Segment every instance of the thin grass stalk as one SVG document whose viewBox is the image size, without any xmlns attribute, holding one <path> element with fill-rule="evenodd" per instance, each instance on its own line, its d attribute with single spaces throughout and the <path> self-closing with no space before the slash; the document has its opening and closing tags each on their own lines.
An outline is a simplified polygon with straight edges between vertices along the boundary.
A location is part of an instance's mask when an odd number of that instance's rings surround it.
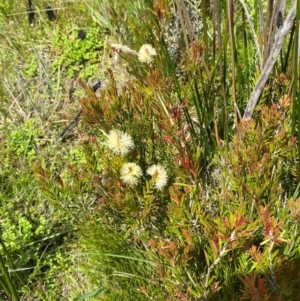
<svg viewBox="0 0 300 301">
<path fill-rule="evenodd" d="M 259 24 L 259 29 L 260 33 L 263 37 L 264 44 L 264 48 L 263 50 L 265 53 L 266 46 L 265 44 L 267 40 L 266 31 L 266 27 L 263 14 L 263 7 L 262 0 L 259 0 L 258 3 L 258 8 Z"/>
<path fill-rule="evenodd" d="M 228 0 L 227 2 L 228 12 L 229 32 L 230 36 L 231 50 L 231 59 L 232 79 L 232 93 L 234 108 L 234 121 L 236 128 L 238 124 L 238 112 L 236 102 L 236 77 L 235 50 L 234 27 L 234 13 L 233 0 Z"/>
<path fill-rule="evenodd" d="M 254 17 L 254 27 L 256 33 L 258 30 L 258 20 L 259 12 L 258 14 L 259 10 L 258 1 L 254 1 L 254 12 L 255 10 Z"/>
<path fill-rule="evenodd" d="M 4 253 L 5 254 L 7 255 L 7 260 L 8 260 L 7 264 L 8 264 L 10 268 L 15 269 L 16 269 L 16 268 L 12 259 L 8 252 L 4 243 L 2 239 L 0 239 L 0 243 Z M 20 284 L 21 282 L 23 286 L 24 284 L 24 282 L 21 276 L 17 273 L 15 274 L 18 279 L 19 282 L 20 280 Z"/>
<path fill-rule="evenodd" d="M 292 28 L 290 37 L 285 56 L 285 60 L 283 68 L 283 73 L 285 73 L 287 71 L 288 67 L 288 63 L 289 63 L 291 58 L 290 57 L 293 50 L 293 40 L 295 39 L 293 39 L 295 32 L 295 26 L 292 27 Z"/>
<path fill-rule="evenodd" d="M 4 277 L 0 276 L 0 287 L 5 294 L 6 296 L 10 296 L 11 295 L 10 292 L 9 288 L 6 281 Z M 5 301 L 4 297 L 1 297 L 1 301 L 2 300 L 4 299 Z"/>
<path fill-rule="evenodd" d="M 11 295 L 13 301 L 19 301 L 19 297 L 18 296 L 14 285 L 11 278 L 10 278 L 7 267 L 5 265 L 1 253 L 0 256 L 0 269 L 3 275 L 3 279 L 2 277 L 3 282 L 2 284 L 6 286 L 2 288 L 5 289 L 6 293 Z"/>
<path fill-rule="evenodd" d="M 88 300 L 88 299 L 96 297 L 101 294 L 103 294 L 107 291 L 103 289 L 99 289 L 101 290 L 91 291 L 89 292 L 79 296 L 72 300 L 75 301 Z"/>
<path fill-rule="evenodd" d="M 264 20 L 265 27 L 264 28 L 264 61 L 265 63 L 270 53 L 270 46 L 272 39 L 272 22 L 274 13 L 274 9 L 273 0 L 269 0 L 267 5 L 266 14 Z M 275 0 L 277 1 L 279 0 Z"/>
<path fill-rule="evenodd" d="M 234 36 L 234 50 L 235 68 L 235 72 L 234 70 L 235 77 L 234 79 L 236 92 L 234 96 L 236 98 L 235 100 L 234 107 L 236 111 L 239 121 L 242 117 L 237 103 L 237 95 L 242 95 L 245 93 L 244 82 L 242 73 L 242 69 L 238 60 L 239 59 L 238 52 L 238 48 L 239 46 L 235 41 L 238 41 L 238 39 L 235 39 L 235 34 Z M 234 23 L 232 24 L 237 24 L 237 21 L 240 20 L 240 14 L 242 14 L 243 19 L 243 10 L 241 10 L 237 12 L 237 13 L 234 17 Z M 244 60 L 246 67 L 248 61 L 244 56 L 243 62 Z M 244 25 L 243 30 L 244 35 L 246 31 L 246 27 Z M 247 40 L 245 36 L 244 43 L 248 44 L 247 43 Z M 241 23 L 244 24 L 246 23 Z"/>
<path fill-rule="evenodd" d="M 216 64 L 218 64 L 219 68 L 220 78 L 224 108 L 225 121 L 224 128 L 224 134 L 227 147 L 229 146 L 229 137 L 228 132 L 229 134 L 228 113 L 227 101 L 226 90 L 226 84 L 225 69 L 223 66 L 222 60 L 220 58 Z M 218 0 L 214 0 L 213 9 L 215 29 L 214 32 L 214 45 L 218 44 L 218 56 L 221 57 L 223 52 L 222 49 L 222 35 L 221 28 L 220 9 L 219 2 Z M 220 145 L 218 131 L 219 133 L 217 119 L 218 121 L 217 110 L 217 105 L 215 102 L 214 107 L 215 132 L 217 144 Z M 214 61 L 216 61 L 216 55 L 214 50 Z M 215 42 L 216 37 L 217 37 L 217 41 Z"/>
<path fill-rule="evenodd" d="M 180 99 L 181 91 L 180 85 L 178 79 L 176 75 L 176 69 L 174 63 L 174 62 L 170 56 L 165 40 L 163 38 L 160 40 L 161 44 L 162 54 L 165 62 L 167 65 L 166 71 L 167 70 L 169 74 L 167 75 L 171 75 L 174 82 L 175 89 L 179 99 Z"/>
<path fill-rule="evenodd" d="M 218 32 L 220 32 L 220 24 L 219 11 L 218 13 L 219 6 L 217 1 L 215 0 L 213 0 L 213 7 L 212 5 L 213 11 L 213 43 L 212 48 L 213 46 L 213 51 L 212 56 L 213 54 L 213 60 L 215 61 L 216 54 L 217 48 L 216 50 L 216 46 L 220 47 L 220 43 L 218 43 L 220 39 L 218 36 Z"/>
<path fill-rule="evenodd" d="M 190 44 L 195 38 L 195 34 L 193 26 L 191 21 L 186 7 L 183 0 L 181 0 L 182 11 L 184 19 L 184 20 L 188 34 Z M 189 44 L 188 47 L 189 49 Z"/>
<path fill-rule="evenodd" d="M 250 74 L 249 66 L 249 62 L 248 43 L 246 26 L 246 14 L 243 10 L 242 14 L 243 18 L 243 46 L 244 59 L 246 70 L 246 78 L 249 78 Z M 250 94 L 250 85 L 249 81 L 246 81 L 247 92 L 247 96 L 249 92 Z M 261 67 L 261 63 L 260 59 L 258 59 L 259 63 L 259 68 Z"/>
<path fill-rule="evenodd" d="M 207 87 L 211 85 L 212 78 L 207 64 L 208 60 L 208 51 L 209 47 L 208 42 L 207 28 L 208 28 L 207 24 L 203 26 L 204 32 L 205 53 L 204 58 L 202 62 L 208 78 L 209 84 L 205 84 L 202 75 L 201 70 L 197 69 L 199 71 L 194 74 L 189 74 L 189 78 L 191 78 L 191 86 L 193 93 L 193 100 L 196 110 L 199 121 L 203 127 L 205 132 L 199 137 L 196 133 L 192 119 L 190 118 L 188 110 L 185 110 L 185 116 L 187 121 L 190 126 L 191 134 L 193 137 L 194 148 L 195 147 L 200 144 L 204 149 L 211 150 L 213 147 L 214 142 L 210 139 L 211 135 L 208 131 L 208 127 L 210 123 L 213 119 L 212 117 L 213 113 L 213 99 L 210 104 L 208 101 L 210 93 L 210 91 Z M 188 12 L 184 3 L 182 0 L 177 0 L 175 1 L 180 20 L 185 42 L 186 50 L 188 53 L 190 50 L 190 44 L 195 40 L 195 36 L 191 21 L 189 17 Z M 196 73 L 199 75 L 202 85 L 202 93 L 203 97 L 201 97 L 201 93 L 198 85 Z M 206 11 L 203 11 L 203 25 L 206 21 Z"/>
<path fill-rule="evenodd" d="M 218 58 L 214 60 L 217 67 L 211 72 L 212 79 L 213 78 L 218 67 L 219 71 L 221 84 L 223 103 L 224 113 L 224 123 L 222 126 L 224 136 L 227 147 L 229 146 L 229 123 L 228 102 L 226 90 L 226 60 L 227 54 L 226 50 L 229 37 L 229 32 L 221 32 L 220 4 L 218 0 L 214 0 L 214 18 L 215 22 L 214 22 L 217 26 L 217 36 L 218 38 L 217 43 L 219 52 L 218 53 Z M 218 137 L 216 133 L 217 142 L 219 142 Z M 215 112 L 214 114 L 215 118 L 219 118 L 217 117 Z M 214 110 L 215 110 L 216 105 L 215 103 Z M 224 28 L 228 28 L 227 26 Z"/>
<path fill-rule="evenodd" d="M 269 2 L 269 3 L 267 11 L 267 17 L 266 19 L 268 23 L 267 28 L 268 28 L 266 46 L 264 56 L 265 61 L 267 60 L 270 54 L 271 49 L 274 41 L 274 37 L 277 29 L 276 26 L 276 22 L 278 14 L 278 12 L 280 8 L 280 1 L 282 0 L 277 0 L 274 6 L 273 1 L 274 0 L 270 1 Z"/>
<path fill-rule="evenodd" d="M 180 22 L 183 30 L 182 31 L 184 38 L 185 44 L 187 51 L 189 48 L 189 43 L 187 33 L 185 29 L 186 29 L 186 24 L 184 20 L 183 12 L 183 8 L 184 4 L 183 1 L 178 0 L 174 1 L 176 2 L 177 11 L 179 16 Z"/>
<path fill-rule="evenodd" d="M 212 85 L 212 91 L 211 95 L 213 110 L 213 119 L 214 129 L 215 139 L 218 146 L 220 145 L 220 142 L 218 128 L 218 124 L 217 119 L 218 121 L 217 114 L 217 107 L 216 94 L 215 87 L 216 86 Z"/>
<path fill-rule="evenodd" d="M 205 48 L 205 60 L 207 63 L 208 59 L 208 26 L 206 13 L 206 1 L 201 1 L 202 11 L 203 29 L 203 40 L 206 47 Z"/>
<path fill-rule="evenodd" d="M 103 28 L 104 28 L 111 34 L 109 35 L 115 36 L 116 32 L 116 30 L 115 26 L 113 26 L 108 10 L 109 6 L 109 1 L 105 0 L 97 1 L 94 8 L 92 5 L 91 7 L 91 5 L 90 1 L 84 0 L 85 6 L 85 7 L 90 13 L 93 20 Z M 98 7 L 98 9 L 94 9 L 97 7 Z"/>
<path fill-rule="evenodd" d="M 213 78 L 211 70 L 209 68 L 209 58 L 208 51 L 210 48 L 208 36 L 208 26 L 206 5 L 205 1 L 201 1 L 202 15 L 203 32 L 204 52 L 204 57 L 202 60 L 202 62 L 208 78 L 206 83 L 202 79 L 202 99 L 198 85 L 194 79 L 193 90 L 194 102 L 196 110 L 199 120 L 203 127 L 205 134 L 201 138 L 200 144 L 212 155 L 215 142 L 211 138 L 211 134 L 209 131 L 209 125 L 211 121 L 216 120 L 215 106 L 213 94 L 212 92 L 213 88 Z M 216 137 L 215 137 L 217 142 L 219 140 L 218 135 L 218 130 L 214 121 L 214 130 Z M 201 79 L 202 77 L 201 70 L 198 69 L 198 73 Z"/>
<path fill-rule="evenodd" d="M 222 41 L 224 41 L 218 54 L 219 55 L 216 60 L 215 64 L 212 69 L 210 73 L 208 75 L 208 80 L 204 85 L 203 81 L 202 90 L 205 98 L 206 100 L 209 96 L 210 98 L 210 93 L 209 93 L 211 89 L 213 90 L 212 86 L 214 82 L 213 83 L 214 78 L 217 73 L 217 72 L 220 67 L 220 60 L 225 61 L 222 65 L 222 70 L 224 86 L 225 91 L 224 89 L 225 96 L 223 96 L 223 99 L 225 99 L 224 107 L 227 109 L 224 114 L 225 114 L 225 119 L 226 119 L 228 123 L 227 123 L 229 126 L 228 103 L 226 95 L 226 57 L 227 51 L 226 53 L 227 46 L 229 39 L 229 35 L 226 31 L 226 34 Z M 214 113 L 214 118 L 218 117 Z M 214 109 L 215 111 L 215 105 L 217 104 L 213 104 Z M 207 114 L 207 111 L 203 113 Z M 225 125 L 223 129 L 224 131 L 225 129 Z M 226 133 L 223 135 L 226 136 Z M 228 135 L 229 131 L 227 131 Z M 200 71 L 199 74 L 201 74 Z"/>
<path fill-rule="evenodd" d="M 257 36 L 255 30 L 255 22 L 253 25 L 253 23 L 250 16 L 249 12 L 245 3 L 243 0 L 240 0 L 240 2 L 242 5 L 247 18 L 248 23 L 252 34 L 253 39 L 256 49 L 256 53 L 258 57 L 259 69 L 262 70 L 262 56 L 259 45 Z M 256 19 L 256 16 L 255 17 Z"/>
<path fill-rule="evenodd" d="M 299 33 L 300 7 L 300 3 L 298 0 L 297 2 L 296 17 L 295 22 L 295 26 L 296 28 L 295 33 L 294 46 L 293 67 L 294 80 L 293 91 L 293 102 L 295 105 L 297 109 L 297 113 L 298 141 L 298 159 L 300 162 L 300 133 L 299 129 L 300 121 L 300 79 L 298 78 L 299 70 L 299 61 L 300 57 L 299 52 L 299 37 L 300 39 Z M 295 117 L 295 109 L 294 111 L 293 120 Z M 300 172 L 300 167 L 298 167 L 298 172 Z"/>
</svg>

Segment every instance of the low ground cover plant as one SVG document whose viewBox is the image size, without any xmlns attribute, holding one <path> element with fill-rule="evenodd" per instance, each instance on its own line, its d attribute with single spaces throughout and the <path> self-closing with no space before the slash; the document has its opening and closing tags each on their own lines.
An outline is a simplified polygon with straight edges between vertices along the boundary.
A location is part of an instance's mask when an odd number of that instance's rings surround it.
<svg viewBox="0 0 300 301">
<path fill-rule="evenodd" d="M 249 2 L 240 6 L 231 2 L 140 1 L 134 5 L 129 1 L 114 3 L 103 1 L 95 6 L 87 2 L 93 20 L 109 34 L 104 43 L 90 45 L 89 51 L 103 51 L 103 66 L 107 66 L 103 83 L 96 93 L 84 79 L 76 78 L 76 86 L 80 90 L 81 124 L 74 131 L 76 135 L 58 143 L 54 138 L 42 150 L 34 144 L 41 134 L 33 119 L 24 122 L 22 138 L 26 136 L 26 144 L 16 146 L 17 132 L 4 139 L 11 147 L 6 153 L 25 157 L 30 169 L 37 195 L 43 199 L 31 197 L 41 205 L 46 201 L 52 214 L 62 225 L 50 224 L 54 229 L 62 231 L 60 225 L 68 226 L 71 234 L 59 244 L 68 251 L 50 255 L 46 262 L 61 262 L 61 275 L 49 295 L 55 300 L 54 292 L 59 292 L 60 298 L 79 300 L 89 299 L 102 300 L 259 300 L 299 300 L 298 281 L 299 243 L 299 162 L 296 112 L 298 107 L 291 83 L 294 76 L 285 70 L 296 70 L 294 58 L 275 67 L 252 118 L 244 120 L 241 115 L 257 79 L 261 62 L 256 47 L 249 45 L 251 26 L 257 31 L 262 30 L 264 24 L 254 20 L 249 29 L 246 25 L 247 8 L 254 14 L 265 14 L 264 22 L 274 21 L 264 7 Z M 33 239 L 32 228 L 21 209 L 19 214 L 10 218 L 17 218 L 29 241 Z M 269 36 L 264 36 L 259 49 L 267 55 Z M 6 245 L 13 244 L 11 226 L 6 228 Z M 291 35 L 284 50 L 287 56 L 295 40 Z M 268 10 L 276 12 L 270 2 L 266 2 Z M 36 297 L 42 299 L 48 294 L 38 293 Z M 235 31 L 232 19 L 242 32 Z M 65 284 L 59 291 L 57 282 Z M 60 112 L 52 111 L 56 117 Z"/>
</svg>

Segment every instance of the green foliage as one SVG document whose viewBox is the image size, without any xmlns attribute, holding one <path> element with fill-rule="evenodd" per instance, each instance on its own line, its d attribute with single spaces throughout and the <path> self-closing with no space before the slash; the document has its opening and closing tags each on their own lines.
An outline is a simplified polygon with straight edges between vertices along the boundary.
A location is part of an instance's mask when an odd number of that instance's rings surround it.
<svg viewBox="0 0 300 301">
<path fill-rule="evenodd" d="M 36 159 L 38 138 L 42 135 L 42 131 L 38 127 L 34 119 L 29 119 L 24 122 L 21 127 L 16 129 L 12 129 L 8 128 L 7 130 L 10 131 L 10 139 L 8 145 L 9 150 L 12 155 L 16 157 L 24 157 L 30 163 Z M 20 141 L 25 141 L 21 144 Z"/>
<path fill-rule="evenodd" d="M 58 214 L 52 221 L 54 215 L 45 201 L 44 197 L 40 194 L 31 169 L 33 164 L 39 157 L 41 153 L 39 142 L 44 133 L 34 119 L 28 119 L 19 126 L 10 125 L 1 128 L 2 137 L 1 150 L 1 200 L 0 214 L 1 220 L 1 235 L 5 248 L 1 247 L 1 252 L 5 252 L 5 257 L 9 265 L 9 269 L 14 271 L 11 276 L 21 298 L 33 298 L 33 292 L 42 300 L 56 300 L 56 296 L 59 289 L 56 277 L 60 270 L 68 271 L 68 260 L 64 254 L 65 250 L 61 246 L 69 232 L 68 227 L 70 227 L 62 214 Z M 51 289 L 45 291 L 39 282 Z"/>
<path fill-rule="evenodd" d="M 291 125 L 291 120 L 285 112 L 278 110 L 274 104 L 271 108 L 263 108 L 261 112 L 261 121 L 259 125 L 254 121 L 244 122 L 240 124 L 237 135 L 234 137 L 232 146 L 230 149 L 231 156 L 227 158 L 224 154 L 222 161 L 223 168 L 226 166 L 227 173 L 223 172 L 223 182 L 229 187 L 228 194 L 229 202 L 239 208 L 241 200 L 248 201 L 249 206 L 267 205 L 271 207 L 277 205 L 280 200 L 278 198 L 284 190 L 291 191 L 295 190 L 295 178 L 291 177 L 292 169 L 296 177 L 295 160 L 295 142 L 288 131 Z M 236 202 L 232 203 L 235 198 Z M 222 159 L 222 152 L 220 157 Z M 226 194 L 224 198 L 226 201 Z M 234 181 L 228 182 L 230 180 Z"/>
<path fill-rule="evenodd" d="M 10 13 L 12 9 L 13 5 L 11 1 L 5 0 L 1 2 L 0 7 L 0 19 L 1 25 L 5 23 L 5 21 L 7 21 L 8 16 Z"/>
<path fill-rule="evenodd" d="M 84 2 L 94 20 L 109 30 L 109 55 L 100 58 L 99 53 L 105 52 L 102 29 L 81 19 L 76 24 L 65 16 L 78 15 L 70 9 L 62 9 L 62 15 L 53 26 L 41 21 L 36 30 L 26 34 L 21 30 L 4 43 L 3 55 L 6 59 L 13 44 L 18 50 L 0 71 L 5 80 L 0 90 L 7 102 L 12 98 L 17 110 L 10 104 L 3 109 L 7 117 L 1 121 L 1 200 L 0 213 L 2 228 L 3 273 L 12 270 L 13 283 L 23 299 L 55 300 L 59 299 L 132 300 L 299 300 L 299 199 L 297 142 L 292 133 L 292 121 L 289 94 L 292 76 L 284 73 L 290 62 L 276 66 L 252 120 L 240 120 L 240 114 L 259 75 L 259 51 L 267 57 L 270 38 L 265 31 L 266 26 L 255 21 L 255 30 L 260 33 L 259 50 L 252 46 L 252 34 L 249 30 L 243 8 L 237 3 L 231 9 L 226 1 L 205 2 L 193 1 L 110 1 Z M 74 77 L 79 76 L 89 81 L 97 76 L 100 62 L 108 77 L 96 94 L 80 79 L 82 120 L 74 140 L 57 143 L 58 131 L 66 116 L 66 104 L 72 102 Z M 20 95 L 16 90 L 15 82 L 35 76 Z M 53 44 L 38 48 L 37 41 L 44 34 Z M 255 2 L 247 3 L 251 14 L 258 15 L 260 9 Z M 85 40 L 78 39 L 76 28 L 83 28 L 87 34 Z M 12 58 L 23 59 L 20 68 L 14 64 Z M 1 283 L 3 290 L 10 280 L 6 276 L 6 283 Z M 260 21 L 269 23 L 270 15 Z M 30 43 L 24 42 L 19 37 L 30 39 Z M 83 3 L 76 8 L 82 13 Z M 36 1 L 37 8 L 44 6 Z M 265 1 L 272 10 L 271 2 Z"/>
<path fill-rule="evenodd" d="M 61 29 L 57 26 L 56 32 L 53 37 L 53 45 L 56 52 L 57 56 L 53 62 L 54 69 L 65 70 L 68 77 L 80 76 L 82 78 L 86 79 L 93 78 L 99 67 L 100 59 L 101 58 L 100 53 L 103 49 L 103 38 L 98 28 L 93 27 L 83 30 L 86 36 L 82 39 L 78 37 L 78 30 L 72 30 L 71 34 L 66 35 L 61 33 Z"/>
<path fill-rule="evenodd" d="M 298 283 L 293 280 L 288 285 L 277 279 L 284 269 L 288 276 L 295 272 L 292 266 L 298 262 L 298 249 L 287 233 L 294 233 L 293 241 L 299 241 L 299 233 L 290 222 L 286 194 L 296 189 L 296 158 L 295 145 L 290 132 L 289 98 L 282 99 L 280 104 L 262 108 L 257 121 L 252 120 L 241 122 L 229 148 L 222 147 L 212 163 L 213 177 L 208 187 L 205 175 L 201 173 L 201 157 L 203 153 L 201 148 L 196 149 L 185 122 L 185 117 L 180 110 L 184 107 L 172 104 L 175 87 L 171 82 L 165 81 L 162 74 L 153 66 L 143 79 L 134 77 L 118 92 L 113 75 L 98 97 L 88 91 L 82 102 L 84 120 L 95 128 L 93 137 L 86 137 L 82 146 L 86 160 L 69 165 L 67 179 L 62 169 L 60 178 L 53 179 L 48 171 L 40 166 L 37 171 L 41 187 L 50 194 L 52 201 L 59 200 L 66 204 L 68 212 L 75 217 L 87 250 L 94 250 L 88 257 L 91 262 L 86 271 L 95 287 L 102 291 L 99 300 L 112 300 L 119 297 L 119 292 L 126 300 L 139 299 L 138 295 L 127 296 L 128 292 L 142 291 L 145 295 L 158 300 L 173 299 L 183 296 L 188 300 L 223 300 L 230 297 L 236 300 L 250 300 L 257 289 L 264 298 L 289 298 L 286 292 L 295 290 Z M 157 190 L 154 179 L 147 175 L 148 167 L 154 163 L 160 163 L 167 168 L 169 182 L 162 190 Z M 133 162 L 141 166 L 142 176 L 134 186 L 122 176 L 122 167 L 129 162 Z M 111 131 L 116 129 L 130 135 L 135 143 L 124 155 L 118 153 L 124 142 L 111 141 Z M 146 267 L 135 269 L 126 252 L 132 248 L 135 260 L 146 258 Z M 120 268 L 117 258 L 129 259 Z M 120 275 L 130 277 L 116 281 L 113 276 Z M 283 262 L 291 263 L 291 268 L 287 270 Z M 143 281 L 133 281 L 132 277 Z"/>
<path fill-rule="evenodd" d="M 113 226 L 110 227 L 100 222 L 90 221 L 86 225 L 81 227 L 80 232 L 83 241 L 81 241 L 83 252 L 77 260 L 84 263 L 82 266 L 85 272 L 90 275 L 91 283 L 94 288 L 98 288 L 101 292 L 99 299 L 108 300 L 123 298 L 126 300 L 144 300 L 145 296 L 144 288 L 146 289 L 148 282 L 155 270 L 154 263 L 146 260 L 146 254 L 141 253 L 138 247 L 131 244 L 129 240 L 124 237 L 122 232 Z M 151 295 L 155 293 L 159 281 L 158 279 L 151 284 Z"/>
<path fill-rule="evenodd" d="M 12 296 L 13 299 L 11 300 L 18 301 L 20 300 L 16 291 L 15 286 L 9 274 L 8 268 L 5 265 L 4 261 L 2 257 L 2 254 L 0 254 L 0 265 L 1 275 L 0 279 L 1 287 L 3 291 L 1 293 L 1 298 L 5 299 L 11 296 Z M 4 250 L 3 255 L 5 252 Z M 3 242 L 2 245 L 3 247 Z"/>
</svg>

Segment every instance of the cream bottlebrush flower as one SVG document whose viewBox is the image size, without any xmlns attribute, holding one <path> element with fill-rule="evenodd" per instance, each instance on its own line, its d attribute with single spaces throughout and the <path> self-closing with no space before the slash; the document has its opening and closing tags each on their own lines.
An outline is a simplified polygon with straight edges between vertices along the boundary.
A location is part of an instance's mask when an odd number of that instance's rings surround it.
<svg viewBox="0 0 300 301">
<path fill-rule="evenodd" d="M 122 181 L 130 186 L 133 186 L 137 184 L 139 179 L 142 175 L 142 171 L 140 167 L 135 163 L 125 163 L 122 167 L 120 173 L 120 177 Z"/>
<path fill-rule="evenodd" d="M 139 61 L 143 63 L 147 63 L 150 64 L 153 60 L 154 56 L 156 56 L 156 51 L 153 47 L 152 45 L 148 44 L 143 44 L 138 52 L 138 57 Z"/>
<path fill-rule="evenodd" d="M 162 190 L 166 185 L 168 180 L 168 176 L 167 172 L 164 167 L 159 164 L 155 165 L 153 165 L 148 168 L 147 171 L 147 175 L 148 173 L 151 177 L 152 175 L 152 179 L 157 190 Z"/>
<path fill-rule="evenodd" d="M 123 156 L 127 154 L 134 146 L 134 144 L 131 136 L 121 131 L 117 130 L 111 130 L 107 136 L 107 140 L 106 144 L 109 149 L 111 149 L 114 154 L 120 154 Z"/>
</svg>

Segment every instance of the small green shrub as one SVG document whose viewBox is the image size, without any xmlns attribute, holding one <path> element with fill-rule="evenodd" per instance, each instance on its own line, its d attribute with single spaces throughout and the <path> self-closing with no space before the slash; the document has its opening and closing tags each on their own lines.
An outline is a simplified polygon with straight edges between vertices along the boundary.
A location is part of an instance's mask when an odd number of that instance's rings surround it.
<svg viewBox="0 0 300 301">
<path fill-rule="evenodd" d="M 0 208 L 1 228 L 1 235 L 5 248 L 6 258 L 15 286 L 20 298 L 33 298 L 33 291 L 42 300 L 56 300 L 56 296 L 60 289 L 55 276 L 62 271 L 68 271 L 68 258 L 65 254 L 65 242 L 65 237 L 70 236 L 71 224 L 63 215 L 53 212 L 37 187 L 32 170 L 33 163 L 40 158 L 41 152 L 39 143 L 44 134 L 42 129 L 35 119 L 28 119 L 18 126 L 9 125 L 1 128 L 2 142 L 0 146 L 1 160 L 2 161 L 0 178 L 1 188 L 1 204 Z M 42 287 L 47 285 L 47 289 Z"/>
<path fill-rule="evenodd" d="M 87 271 L 96 287 L 105 291 L 99 300 L 112 300 L 116 297 L 111 292 L 112 288 L 118 294 L 125 296 L 128 291 L 140 292 L 157 300 L 174 299 L 184 296 L 187 300 L 223 300 L 230 297 L 236 300 L 250 300 L 258 285 L 262 285 L 261 297 L 288 298 L 287 290 L 295 290 L 298 282 L 292 281 L 288 284 L 278 281 L 276 277 L 285 270 L 288 278 L 294 271 L 293 266 L 298 260 L 298 248 L 292 242 L 300 239 L 296 224 L 290 223 L 286 194 L 296 189 L 296 152 L 290 129 L 291 122 L 288 107 L 288 102 L 262 108 L 258 120 L 245 121 L 240 124 L 229 148 L 221 148 L 211 164 L 213 178 L 208 183 L 201 164 L 202 149 L 194 146 L 191 132 L 182 113 L 184 107 L 173 104 L 174 86 L 154 66 L 144 79 L 133 79 L 118 93 L 113 76 L 99 98 L 92 94 L 82 100 L 84 120 L 95 128 L 93 136 L 85 139 L 82 147 L 86 160 L 69 165 L 67 178 L 53 178 L 47 170 L 39 167 L 37 171 L 41 186 L 50 196 L 54 204 L 58 200 L 67 206 L 69 214 L 75 217 L 79 228 L 88 234 L 83 241 L 87 249 L 93 249 L 98 260 L 90 258 L 91 264 Z M 121 287 L 120 282 L 110 275 L 127 273 L 125 266 L 114 267 L 116 260 L 105 261 L 107 249 L 111 257 L 118 256 L 126 258 L 128 246 L 121 246 L 109 249 L 117 233 L 126 238 L 126 242 L 134 248 L 134 258 L 145 258 L 151 273 L 147 274 L 147 268 L 134 270 Z M 152 174 L 148 168 L 154 164 L 162 164 L 166 174 L 159 168 Z M 113 227 L 113 233 L 107 234 L 108 242 L 101 235 Z M 291 269 L 284 268 L 281 262 L 289 262 Z M 136 278 L 146 280 L 141 282 L 131 281 Z M 89 269 L 96 269 L 98 273 L 90 273 Z M 164 179 L 159 186 L 157 180 Z M 288 233 L 294 233 L 292 239 Z"/>
<path fill-rule="evenodd" d="M 15 96 L 15 79 L 9 85 L 14 94 L 4 95 L 9 104 L 12 95 L 22 116 L 15 125 L 2 126 L 0 154 L 3 164 L 1 168 L 1 218 L 5 243 L 16 266 L 17 271 L 28 283 L 17 280 L 16 285 L 26 299 L 54 300 L 79 296 L 77 300 L 95 296 L 98 300 L 240 300 L 299 300 L 299 195 L 298 176 L 299 164 L 291 128 L 297 128 L 290 115 L 290 98 L 286 96 L 278 101 L 281 95 L 290 91 L 291 79 L 275 67 L 274 77 L 270 78 L 253 120 L 240 121 L 240 112 L 245 106 L 259 72 L 256 49 L 250 46 L 248 28 L 244 12 L 238 3 L 231 8 L 226 1 L 205 2 L 192 1 L 114 1 L 104 0 L 91 3 L 85 0 L 88 10 L 100 24 L 106 24 L 116 42 L 110 45 L 115 60 L 106 59 L 102 65 L 113 66 L 114 70 L 107 69 L 108 81 L 96 95 L 87 88 L 83 89 L 86 94 L 81 100 L 84 127 L 80 128 L 78 139 L 57 144 L 53 128 L 46 134 L 59 117 L 60 97 L 52 87 L 53 69 L 58 79 L 79 76 L 88 80 L 96 75 L 100 60 L 98 54 L 103 50 L 102 31 L 87 23 L 87 37 L 81 40 L 74 29 L 86 24 L 63 24 L 64 20 L 42 28 L 41 23 L 29 34 L 21 33 L 30 39 L 30 55 L 24 55 L 27 44 L 17 35 L 5 41 L 4 55 L 22 59 L 21 70 L 26 69 L 28 77 L 34 76 L 39 89 L 32 84 L 26 92 L 32 92 L 33 98 Z M 260 33 L 261 53 L 268 53 L 267 36 L 273 1 L 265 1 L 270 9 L 266 18 L 260 18 L 262 28 L 258 28 L 259 6 L 254 2 L 255 29 Z M 51 34 L 52 43 L 41 49 L 34 44 L 43 33 Z M 49 105 L 41 115 L 37 99 L 45 97 L 54 109 L 48 115 Z M 28 111 L 32 117 L 32 108 L 41 121 L 47 120 L 46 130 L 36 119 L 26 119 Z M 63 15 L 73 14 L 67 2 Z M 16 53 L 9 52 L 12 45 L 19 47 Z M 73 259 L 67 256 L 70 246 Z M 72 85 L 67 97 L 72 98 Z M 79 14 L 83 4 L 78 2 Z M 31 270 L 20 271 L 25 266 Z"/>
<path fill-rule="evenodd" d="M 78 37 L 78 30 L 72 30 L 71 33 L 65 34 L 61 33 L 59 27 L 53 37 L 53 41 L 54 51 L 58 54 L 52 64 L 54 70 L 61 70 L 65 71 L 68 77 L 74 77 L 78 76 L 85 79 L 93 78 L 99 69 L 99 64 L 101 61 L 101 56 L 100 54 L 103 49 L 103 37 L 99 29 L 92 27 L 84 30 L 86 36 L 82 38 Z"/>
</svg>

